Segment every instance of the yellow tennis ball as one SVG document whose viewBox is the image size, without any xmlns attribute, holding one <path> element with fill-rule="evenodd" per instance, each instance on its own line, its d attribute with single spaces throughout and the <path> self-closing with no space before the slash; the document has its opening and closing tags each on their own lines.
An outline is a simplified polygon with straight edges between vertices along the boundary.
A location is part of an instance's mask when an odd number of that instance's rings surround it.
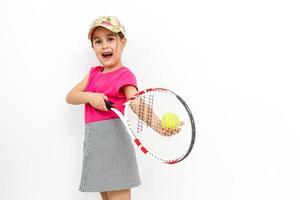
<svg viewBox="0 0 300 200">
<path fill-rule="evenodd" d="M 167 113 L 163 115 L 161 121 L 161 125 L 163 128 L 167 128 L 176 129 L 178 128 L 180 124 L 180 120 L 178 116 L 176 114 L 172 113 Z"/>
</svg>

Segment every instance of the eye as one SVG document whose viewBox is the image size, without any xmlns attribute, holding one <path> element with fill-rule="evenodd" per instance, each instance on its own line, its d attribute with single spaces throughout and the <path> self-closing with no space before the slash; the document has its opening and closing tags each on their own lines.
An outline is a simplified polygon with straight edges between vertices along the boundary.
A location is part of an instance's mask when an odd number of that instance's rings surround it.
<svg viewBox="0 0 300 200">
<path fill-rule="evenodd" d="M 109 42 L 114 41 L 114 37 L 110 37 L 107 39 Z"/>
<path fill-rule="evenodd" d="M 95 40 L 94 43 L 97 44 L 101 44 L 103 42 L 100 40 Z"/>
</svg>

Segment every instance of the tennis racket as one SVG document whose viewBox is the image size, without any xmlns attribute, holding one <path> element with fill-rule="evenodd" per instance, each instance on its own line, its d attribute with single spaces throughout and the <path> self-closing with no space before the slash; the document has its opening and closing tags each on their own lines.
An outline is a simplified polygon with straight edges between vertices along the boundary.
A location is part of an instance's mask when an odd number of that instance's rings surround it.
<svg viewBox="0 0 300 200">
<path fill-rule="evenodd" d="M 175 164 L 185 159 L 190 153 L 193 147 L 196 133 L 194 119 L 190 109 L 183 99 L 172 91 L 161 88 L 151 88 L 139 92 L 131 98 L 121 105 L 117 105 L 110 101 L 106 101 L 106 107 L 116 113 L 122 121 L 132 138 L 134 143 L 144 154 L 160 162 L 168 164 Z M 124 110 L 124 116 L 120 110 L 123 106 Z"/>
</svg>

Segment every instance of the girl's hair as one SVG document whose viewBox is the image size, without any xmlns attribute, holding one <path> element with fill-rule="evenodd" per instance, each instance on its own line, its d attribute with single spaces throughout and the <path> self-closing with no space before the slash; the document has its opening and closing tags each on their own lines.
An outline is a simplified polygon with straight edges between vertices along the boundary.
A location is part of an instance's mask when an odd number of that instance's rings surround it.
<svg viewBox="0 0 300 200">
<path fill-rule="evenodd" d="M 118 32 L 120 33 L 117 33 L 122 40 L 124 37 L 123 33 L 122 32 Z"/>
</svg>

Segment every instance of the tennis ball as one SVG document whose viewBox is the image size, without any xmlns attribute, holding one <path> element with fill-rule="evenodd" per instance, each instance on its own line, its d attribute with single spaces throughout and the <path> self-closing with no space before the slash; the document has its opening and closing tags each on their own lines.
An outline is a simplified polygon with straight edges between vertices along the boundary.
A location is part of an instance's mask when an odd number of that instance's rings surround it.
<svg viewBox="0 0 300 200">
<path fill-rule="evenodd" d="M 180 120 L 178 116 L 176 114 L 172 113 L 167 113 L 163 115 L 161 121 L 161 125 L 163 128 L 167 128 L 176 129 L 178 128 L 180 124 Z"/>
</svg>

